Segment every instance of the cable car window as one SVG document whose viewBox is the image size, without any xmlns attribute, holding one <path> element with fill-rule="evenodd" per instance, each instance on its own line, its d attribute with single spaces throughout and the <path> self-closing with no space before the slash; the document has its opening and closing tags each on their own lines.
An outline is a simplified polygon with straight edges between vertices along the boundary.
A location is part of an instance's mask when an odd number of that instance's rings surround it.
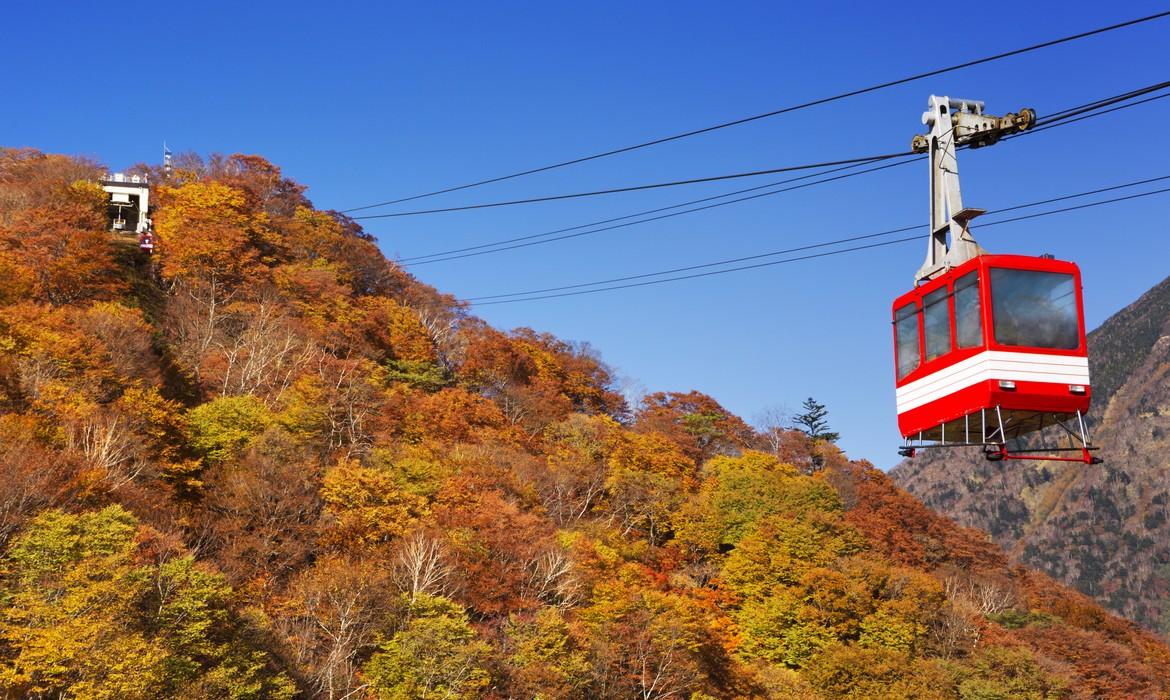
<svg viewBox="0 0 1170 700">
<path fill-rule="evenodd" d="M 981 346 L 983 342 L 982 336 L 981 315 L 978 280 L 978 272 L 972 272 L 958 279 L 955 283 L 954 288 L 955 321 L 957 346 L 961 348 L 968 348 Z"/>
<path fill-rule="evenodd" d="M 1077 313 L 1074 277 L 1070 274 L 1011 269 L 994 268 L 990 271 L 995 340 L 1004 345 L 1059 349 L 1076 349 L 1079 345 L 1079 327 Z"/>
<path fill-rule="evenodd" d="M 918 314 L 916 304 L 912 303 L 897 310 L 895 316 L 895 326 L 897 365 L 898 378 L 901 379 L 918 367 L 920 362 Z"/>
<path fill-rule="evenodd" d="M 950 315 L 947 301 L 948 297 L 947 289 L 943 287 L 924 296 L 924 319 L 926 360 L 929 361 L 945 354 L 951 350 L 950 321 Z"/>
</svg>

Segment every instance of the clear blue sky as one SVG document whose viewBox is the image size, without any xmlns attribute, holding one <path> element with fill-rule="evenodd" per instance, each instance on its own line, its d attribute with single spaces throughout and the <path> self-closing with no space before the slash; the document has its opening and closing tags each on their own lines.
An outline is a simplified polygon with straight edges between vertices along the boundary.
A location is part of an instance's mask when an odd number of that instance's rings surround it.
<svg viewBox="0 0 1170 700">
<path fill-rule="evenodd" d="M 5 9 L 5 104 L 0 110 L 0 143 L 96 157 L 116 170 L 137 161 L 158 161 L 164 138 L 175 151 L 261 153 L 305 185 L 317 207 L 342 209 L 533 167 L 764 111 L 1163 10 L 1156 2 L 1081 2 L 1025 3 L 972 11 L 914 3 L 190 3 L 20 3 Z M 702 390 L 748 419 L 771 406 L 797 407 L 808 394 L 824 402 L 848 452 L 888 468 L 897 460 L 888 304 L 909 287 L 926 249 L 924 242 L 662 286 L 478 309 L 483 318 L 500 327 L 529 326 L 593 344 L 619 373 L 650 390 Z M 452 205 L 710 175 L 904 150 L 931 92 L 984 100 L 991 114 L 1032 106 L 1042 114 L 1167 79 L 1170 20 L 1162 21 L 808 110 L 596 162 L 419 202 Z M 413 268 L 420 279 L 461 298 L 566 284 L 734 257 L 927 221 L 926 166 L 912 166 L 664 221 L 511 252 Z M 1169 100 L 1138 108 L 960 156 L 965 204 L 990 209 L 1170 173 Z M 1088 320 L 1093 327 L 1170 273 L 1166 196 L 974 232 L 990 252 L 1050 253 L 1079 262 L 1084 272 Z M 389 256 L 409 256 L 574 225 L 759 184 L 753 180 L 521 207 L 369 222 L 368 228 Z"/>
</svg>

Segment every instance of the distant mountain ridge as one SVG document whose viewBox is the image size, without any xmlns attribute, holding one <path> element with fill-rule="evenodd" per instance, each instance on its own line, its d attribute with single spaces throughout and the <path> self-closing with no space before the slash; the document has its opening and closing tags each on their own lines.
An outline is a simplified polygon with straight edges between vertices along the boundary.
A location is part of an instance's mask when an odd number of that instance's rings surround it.
<svg viewBox="0 0 1170 700">
<path fill-rule="evenodd" d="M 896 482 L 936 510 L 965 525 L 985 530 L 1020 563 L 1036 567 L 1092 596 L 1112 610 L 1163 634 L 1170 633 L 1170 316 L 1170 281 L 1169 277 L 1089 334 L 1089 357 L 1094 399 L 1088 422 L 1105 464 L 1089 466 L 1073 463 L 989 463 L 975 451 L 927 454 L 902 463 L 889 472 Z"/>
</svg>

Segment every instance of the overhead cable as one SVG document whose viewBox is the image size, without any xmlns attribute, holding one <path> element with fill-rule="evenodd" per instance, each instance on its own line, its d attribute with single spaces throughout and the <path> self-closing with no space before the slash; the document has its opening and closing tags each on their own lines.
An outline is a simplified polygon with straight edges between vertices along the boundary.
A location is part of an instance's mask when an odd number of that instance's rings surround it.
<svg viewBox="0 0 1170 700">
<path fill-rule="evenodd" d="M 487 243 L 397 259 L 397 264 L 407 264 L 426 259 L 443 257 L 443 260 L 431 261 L 426 262 L 439 262 L 467 257 L 458 254 L 507 244 L 552 236 L 556 234 L 577 230 L 671 210 L 777 186 L 861 167 L 863 163 L 859 163 L 751 187 L 662 207 L 646 210 L 611 218 L 554 230 L 499 240 Z M 513 249 L 509 246 L 498 250 Z"/>
<path fill-rule="evenodd" d="M 861 157 L 818 163 L 789 166 L 744 172 L 622 187 L 591 191 L 458 206 L 432 209 L 397 212 L 353 217 L 356 220 L 392 218 L 510 206 L 590 197 L 620 193 L 648 190 L 744 178 L 795 171 L 825 168 L 849 164 L 861 164 L 893 159 L 914 155 L 913 150 L 895 153 Z"/>
<path fill-rule="evenodd" d="M 534 241 L 496 248 L 476 253 L 468 253 L 411 263 L 410 267 L 499 252 L 548 243 L 656 221 L 714 208 L 742 202 L 866 174 L 924 160 L 926 156 L 921 156 L 850 173 L 835 176 L 743 197 L 674 212 L 640 220 Z"/>
<path fill-rule="evenodd" d="M 866 169 L 842 176 L 825 178 L 797 186 L 784 188 L 644 219 L 597 228 L 592 227 L 707 202 L 749 192 L 753 192 L 861 167 L 867 163 L 860 163 L 735 191 L 584 224 L 462 248 L 399 259 L 398 263 L 412 267 L 473 257 L 549 243 L 632 226 L 746 201 L 882 170 L 913 162 L 920 162 L 924 156 Z M 1004 140 L 1025 136 L 1168 97 L 1168 93 L 1106 109 L 1100 107 L 1114 105 L 1122 100 L 1146 94 L 1154 90 L 1170 86 L 1170 81 L 1065 109 L 1043 118 L 1039 124 L 1031 129 L 1008 136 Z M 1091 106 L 1099 111 L 1085 114 L 1086 108 Z"/>
<path fill-rule="evenodd" d="M 513 173 L 423 193 L 342 210 L 345 213 L 391 205 L 468 189 L 582 163 L 650 147 L 817 106 L 964 69 L 1145 23 L 1170 16 L 1170 10 L 1110 25 L 937 69 L 766 112 L 631 145 Z"/>
<path fill-rule="evenodd" d="M 513 293 L 474 297 L 465 300 L 473 302 L 483 300 L 542 293 L 600 285 L 724 265 L 825 247 L 901 233 L 919 228 L 922 225 L 914 225 L 868 234 L 765 253 L 702 264 L 592 282 Z M 1170 174 L 1067 195 L 1003 208 L 986 213 L 998 214 L 1118 190 L 1170 179 Z M 987 227 L 1004 221 L 984 223 Z M 1021 217 L 1007 221 L 1014 221 L 1029 217 Z"/>
<path fill-rule="evenodd" d="M 472 298 L 467 300 L 478 306 L 513 303 L 588 294 L 653 285 L 730 273 L 853 252 L 922 239 L 921 235 L 913 236 L 808 255 L 686 275 L 587 289 L 573 288 L 607 284 L 617 281 L 669 274 L 677 271 L 690 270 L 733 263 L 738 261 L 778 255 L 814 248 L 825 247 L 858 240 L 907 231 L 921 226 L 915 226 L 814 244 L 797 248 L 677 269 L 558 288 Z M 982 228 L 1032 219 L 1152 196 L 1170 192 L 1170 187 L 1157 190 L 1022 216 L 982 224 Z M 575 290 L 546 294 L 541 293 L 555 289 L 573 289 Z M 1042 204 L 1038 202 L 1010 208 L 1017 209 Z M 1086 195 L 1086 193 L 1054 199 L 1050 201 Z M 1170 175 L 1144 181 L 1165 180 Z M 498 297 L 519 296 L 524 298 L 502 299 Z M 1096 191 L 1102 191 L 1130 185 L 1122 185 Z M 477 299 L 496 299 L 489 301 L 474 301 Z"/>
</svg>

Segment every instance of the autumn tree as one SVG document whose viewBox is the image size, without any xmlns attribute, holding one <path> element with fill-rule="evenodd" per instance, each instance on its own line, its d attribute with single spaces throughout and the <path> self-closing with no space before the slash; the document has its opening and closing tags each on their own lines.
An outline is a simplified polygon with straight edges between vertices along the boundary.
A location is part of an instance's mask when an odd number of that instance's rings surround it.
<svg viewBox="0 0 1170 700">
<path fill-rule="evenodd" d="M 651 544 L 661 542 L 676 527 L 675 516 L 684 498 L 687 489 L 694 484 L 694 466 L 685 454 L 665 437 L 656 433 L 645 434 L 621 431 L 613 433 L 607 459 L 608 473 L 605 484 L 606 493 L 605 508 L 623 534 L 638 532 Z"/>
<path fill-rule="evenodd" d="M 326 505 L 326 513 L 334 519 L 327 536 L 329 541 L 344 548 L 388 542 L 410 530 L 415 523 L 429 512 L 428 499 L 405 489 L 390 469 L 364 466 L 351 461 L 343 461 L 325 473 L 321 493 Z"/>
<path fill-rule="evenodd" d="M 942 700 L 953 697 L 952 687 L 944 670 L 933 661 L 909 657 L 901 652 L 884 649 L 863 649 L 840 645 L 827 648 L 809 667 L 806 676 L 813 688 L 828 697 L 857 699 L 868 698 L 913 698 L 917 700 Z"/>
<path fill-rule="evenodd" d="M 5 485 L 0 491 L 0 551 L 4 548 L 9 538 L 23 527 L 28 519 L 66 493 L 69 476 L 77 467 L 76 463 L 52 449 L 38 435 L 38 422 L 30 416 L 9 414 L 0 416 L 0 482 Z"/>
<path fill-rule="evenodd" d="M 587 516 L 598 506 L 603 498 L 608 471 L 607 461 L 612 443 L 612 434 L 620 430 L 617 422 L 605 416 L 589 416 L 574 414 L 564 421 L 550 426 L 545 431 L 545 462 L 523 475 L 533 484 L 546 510 L 558 525 L 567 526 Z"/>
<path fill-rule="evenodd" d="M 635 428 L 641 432 L 656 432 L 667 437 L 699 465 L 715 455 L 729 455 L 751 446 L 754 440 L 754 433 L 749 426 L 724 408 L 711 397 L 696 391 L 686 393 L 655 393 L 644 397 L 636 415 Z"/>
<path fill-rule="evenodd" d="M 586 641 L 577 637 L 562 613 L 554 608 L 543 608 L 529 620 L 514 616 L 507 623 L 503 645 L 507 653 L 504 663 L 508 692 L 515 697 L 550 698 L 588 698 L 592 672 Z"/>
<path fill-rule="evenodd" d="M 336 700 L 360 691 L 361 682 L 357 675 L 358 668 L 372 650 L 379 634 L 388 631 L 396 611 L 396 600 L 390 592 L 386 575 L 379 562 L 330 555 L 320 559 L 297 576 L 290 586 L 290 593 L 278 612 L 278 625 L 292 651 L 294 663 L 309 680 L 319 697 Z"/>
<path fill-rule="evenodd" d="M 105 198 L 94 162 L 0 148 L 0 687 L 12 697 L 469 697 L 725 699 L 767 697 L 1160 697 L 1170 693 L 1170 647 L 1040 574 L 1015 566 L 983 535 L 940 518 L 866 462 L 852 462 L 833 444 L 824 407 L 810 399 L 795 426 L 772 421 L 754 430 L 707 395 L 695 391 L 651 394 L 631 414 L 611 372 L 592 348 L 529 329 L 498 331 L 384 256 L 354 218 L 314 209 L 301 187 L 259 156 L 182 156 L 154 199 L 159 248 L 149 262 L 126 241 L 104 231 Z"/>
<path fill-rule="evenodd" d="M 593 693 L 600 697 L 638 697 L 658 700 L 691 694 L 705 688 L 704 657 L 711 640 L 701 607 L 682 597 L 645 588 L 630 577 L 595 587 L 593 603 L 581 611 L 582 623 L 588 631 L 591 643 Z"/>
<path fill-rule="evenodd" d="M 696 499 L 688 504 L 690 517 L 684 529 L 684 539 L 711 550 L 731 548 L 764 517 L 783 514 L 799 517 L 809 513 L 841 511 L 841 504 L 832 487 L 822 481 L 803 477 L 792 465 L 782 464 L 775 456 L 749 450 L 738 457 L 718 456 L 705 464 L 703 470 L 706 476 Z"/>
<path fill-rule="evenodd" d="M 319 523 L 323 509 L 321 468 L 311 454 L 306 454 L 290 435 L 278 428 L 271 428 L 250 440 L 249 446 L 235 462 L 215 464 L 197 475 L 202 501 L 189 526 L 190 538 L 201 545 L 236 585 L 248 585 L 256 593 L 269 592 L 284 582 L 314 557 L 318 545 Z"/>
<path fill-rule="evenodd" d="M 492 490 L 470 496 L 447 491 L 439 495 L 441 507 L 436 508 L 435 522 L 448 533 L 451 554 L 463 580 L 459 596 L 469 609 L 483 617 L 506 615 L 515 612 L 534 609 L 541 604 L 536 595 L 540 590 L 527 585 L 533 573 L 532 564 L 547 548 L 552 529 L 539 518 L 525 511 L 498 491 Z M 466 484 L 452 482 L 450 488 L 466 488 Z"/>
<path fill-rule="evenodd" d="M 52 184 L 47 187 L 51 194 L 37 207 L 17 210 L 10 215 L 8 223 L 0 227 L 0 296 L 14 299 L 31 297 L 59 306 L 91 299 L 110 299 L 126 289 L 114 258 L 113 241 L 105 230 L 104 193 L 95 182 L 77 181 L 70 183 Z"/>
<path fill-rule="evenodd" d="M 309 204 L 303 194 L 306 187 L 282 175 L 280 168 L 261 156 L 237 153 L 226 157 L 218 156 L 212 158 L 207 173 L 212 177 L 242 190 L 248 194 L 252 206 L 272 216 L 292 216 L 297 209 Z"/>
</svg>

